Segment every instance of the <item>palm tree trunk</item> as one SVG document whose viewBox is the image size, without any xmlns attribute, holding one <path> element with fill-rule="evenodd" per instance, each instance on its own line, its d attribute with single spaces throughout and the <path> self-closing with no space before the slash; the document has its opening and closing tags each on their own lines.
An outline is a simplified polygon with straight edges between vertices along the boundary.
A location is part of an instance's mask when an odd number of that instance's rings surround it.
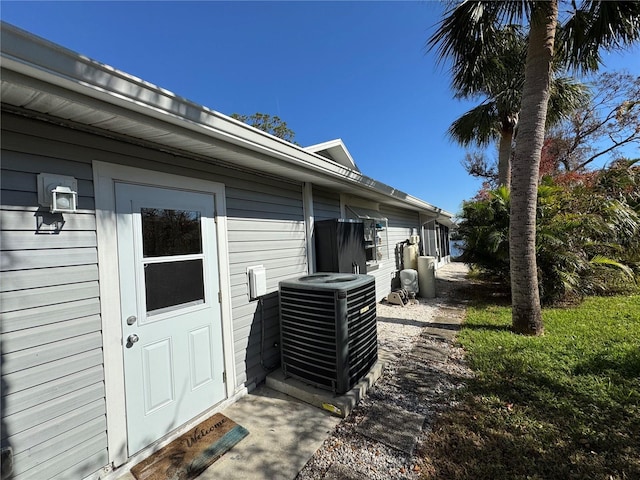
<svg viewBox="0 0 640 480">
<path fill-rule="evenodd" d="M 539 166 L 544 137 L 545 121 L 550 90 L 551 66 L 558 12 L 557 0 L 546 2 L 534 2 L 532 10 L 518 138 L 512 163 L 510 229 L 510 269 L 512 292 L 512 325 L 515 332 L 531 335 L 539 335 L 543 333 L 543 326 L 538 285 L 536 257 L 536 213 Z"/>
<path fill-rule="evenodd" d="M 499 145 L 498 168 L 498 180 L 500 186 L 504 186 L 510 189 L 511 179 L 511 157 L 512 151 L 513 129 L 510 125 L 502 130 Z"/>
</svg>

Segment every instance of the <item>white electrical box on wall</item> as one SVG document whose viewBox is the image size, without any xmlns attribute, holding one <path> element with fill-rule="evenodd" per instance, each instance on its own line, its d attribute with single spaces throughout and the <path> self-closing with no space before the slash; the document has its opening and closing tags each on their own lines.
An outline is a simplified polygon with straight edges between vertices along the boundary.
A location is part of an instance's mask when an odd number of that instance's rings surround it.
<svg viewBox="0 0 640 480">
<path fill-rule="evenodd" d="M 266 271 L 263 265 L 260 265 L 255 266 L 247 267 L 247 272 L 249 280 L 249 295 L 251 300 L 255 299 L 266 294 L 267 293 L 266 276 Z"/>
</svg>

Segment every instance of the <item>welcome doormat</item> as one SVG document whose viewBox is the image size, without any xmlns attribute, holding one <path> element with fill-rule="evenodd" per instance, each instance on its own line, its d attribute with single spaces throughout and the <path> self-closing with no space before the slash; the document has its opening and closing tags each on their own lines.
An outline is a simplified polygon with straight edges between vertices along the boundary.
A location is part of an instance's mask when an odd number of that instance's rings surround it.
<svg viewBox="0 0 640 480">
<path fill-rule="evenodd" d="M 139 480 L 189 480 L 195 478 L 241 440 L 249 434 L 247 430 L 222 414 L 218 413 L 201 423 L 132 468 L 131 473 Z"/>
</svg>

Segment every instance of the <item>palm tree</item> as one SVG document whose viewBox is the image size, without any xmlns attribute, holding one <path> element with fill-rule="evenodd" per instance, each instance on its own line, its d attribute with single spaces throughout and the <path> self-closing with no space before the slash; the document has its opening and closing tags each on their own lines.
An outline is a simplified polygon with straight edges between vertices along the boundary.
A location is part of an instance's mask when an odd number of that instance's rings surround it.
<svg viewBox="0 0 640 480">
<path fill-rule="evenodd" d="M 537 193 L 539 166 L 550 94 L 554 54 L 569 66 L 594 71 L 600 62 L 599 52 L 601 48 L 608 49 L 627 46 L 640 38 L 640 2 L 630 1 L 609 2 L 603 1 L 583 1 L 578 8 L 575 1 L 567 2 L 568 12 L 563 12 L 563 21 L 558 30 L 558 0 L 542 1 L 464 1 L 447 12 L 431 42 L 439 44 L 438 52 L 441 57 L 452 57 L 454 71 L 475 55 L 480 53 L 501 25 L 512 24 L 516 19 L 529 24 L 529 31 L 517 139 L 512 162 L 510 220 L 510 270 L 512 293 L 512 326 L 517 333 L 540 335 L 543 331 L 538 284 L 535 245 Z M 556 30 L 560 39 L 556 50 Z"/>
<path fill-rule="evenodd" d="M 453 69 L 453 85 L 456 98 L 472 98 L 485 97 L 481 104 L 470 110 L 454 121 L 448 130 L 450 137 L 464 146 L 477 145 L 481 147 L 487 146 L 494 141 L 499 141 L 498 184 L 508 186 L 510 182 L 510 160 L 513 136 L 517 123 L 520 104 L 520 94 L 524 77 L 524 64 L 523 59 L 526 54 L 526 38 L 521 28 L 517 25 L 509 25 L 493 31 L 491 37 L 483 44 L 478 45 L 479 49 L 474 49 L 473 56 L 466 59 L 465 64 L 457 64 Z M 430 45 L 432 49 L 436 44 L 432 38 Z"/>
<path fill-rule="evenodd" d="M 494 141 L 498 141 L 498 184 L 510 188 L 510 164 L 514 136 L 519 116 L 527 47 L 527 38 L 520 26 L 510 25 L 495 32 L 495 39 L 486 47 L 484 52 L 467 60 L 473 64 L 457 71 L 459 78 L 454 78 L 455 98 L 471 98 L 484 97 L 483 102 L 456 119 L 448 129 L 449 136 L 457 142 L 466 147 L 473 144 L 484 148 Z M 550 102 L 547 118 L 547 127 L 551 127 L 588 100 L 587 87 L 570 77 L 558 77 L 555 73 L 561 66 L 554 63 L 554 73 L 551 86 Z M 471 78 L 470 72 L 480 72 L 484 74 L 479 78 Z M 431 48 L 437 43 L 431 41 Z"/>
</svg>

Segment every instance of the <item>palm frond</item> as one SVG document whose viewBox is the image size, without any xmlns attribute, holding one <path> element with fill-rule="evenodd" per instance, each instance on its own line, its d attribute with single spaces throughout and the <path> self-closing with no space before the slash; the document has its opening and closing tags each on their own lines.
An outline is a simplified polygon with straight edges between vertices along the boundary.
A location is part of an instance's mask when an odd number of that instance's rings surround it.
<svg viewBox="0 0 640 480">
<path fill-rule="evenodd" d="M 505 186 L 501 186 L 491 192 L 491 197 L 499 201 L 503 208 L 508 211 L 509 207 L 510 197 L 510 190 Z"/>
<path fill-rule="evenodd" d="M 528 2 L 463 1 L 447 11 L 437 30 L 429 39 L 426 44 L 427 51 L 435 50 L 440 62 L 447 58 L 452 59 L 452 83 L 455 91 L 465 96 L 477 94 L 484 91 L 499 71 L 509 72 L 514 70 L 508 65 L 501 65 L 500 60 L 506 50 L 522 47 L 526 42 L 513 40 L 517 38 L 524 38 L 522 31 L 512 20 L 521 18 Z M 519 4 L 525 5 L 518 8 Z"/>
<path fill-rule="evenodd" d="M 561 280 L 564 288 L 568 292 L 572 292 L 576 290 L 580 284 L 580 276 L 574 272 L 558 271 L 557 273 Z"/>
<path fill-rule="evenodd" d="M 584 84 L 571 77 L 558 77 L 553 80 L 550 86 L 551 87 L 546 123 L 547 128 L 551 127 L 566 118 L 578 108 L 588 102 L 590 96 L 588 87 Z"/>
<path fill-rule="evenodd" d="M 486 237 L 487 241 L 487 245 L 492 253 L 495 253 L 499 251 L 502 246 L 505 250 L 505 252 L 508 252 L 507 245 L 506 246 L 507 238 L 505 232 L 497 230 L 491 230 Z"/>
<path fill-rule="evenodd" d="M 596 265 L 601 265 L 615 268 L 625 273 L 627 277 L 628 277 L 635 282 L 635 278 L 632 269 L 626 265 L 614 260 L 600 255 L 595 255 L 590 261 L 591 264 Z"/>
<path fill-rule="evenodd" d="M 602 61 L 600 53 L 602 47 L 606 50 L 622 49 L 629 46 L 640 38 L 640 1 L 583 1 L 579 8 L 576 8 L 572 15 L 558 32 L 558 43 L 562 48 L 557 51 L 558 55 L 566 65 L 584 72 L 597 70 Z"/>
<path fill-rule="evenodd" d="M 464 146 L 475 144 L 479 146 L 486 146 L 495 140 L 499 138 L 499 121 L 495 103 L 491 102 L 486 102 L 470 110 L 454 121 L 448 130 L 449 136 L 454 140 Z"/>
</svg>

